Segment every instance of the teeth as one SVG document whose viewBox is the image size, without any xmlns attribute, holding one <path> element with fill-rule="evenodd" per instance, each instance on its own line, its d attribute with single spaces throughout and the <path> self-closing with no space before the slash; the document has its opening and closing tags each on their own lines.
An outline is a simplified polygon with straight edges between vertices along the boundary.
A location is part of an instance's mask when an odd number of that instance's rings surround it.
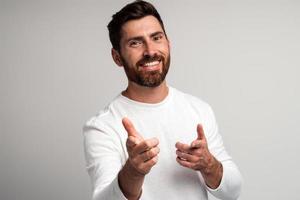
<svg viewBox="0 0 300 200">
<path fill-rule="evenodd" d="M 152 62 L 144 63 L 143 66 L 154 66 L 159 64 L 159 61 L 154 61 Z"/>
</svg>

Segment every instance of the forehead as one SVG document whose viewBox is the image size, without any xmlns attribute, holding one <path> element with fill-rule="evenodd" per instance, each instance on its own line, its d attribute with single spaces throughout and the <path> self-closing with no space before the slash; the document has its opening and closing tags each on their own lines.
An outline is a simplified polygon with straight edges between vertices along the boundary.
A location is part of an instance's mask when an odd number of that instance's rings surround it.
<svg viewBox="0 0 300 200">
<path fill-rule="evenodd" d="M 121 36 L 122 36 L 121 40 L 123 40 L 131 37 L 144 36 L 150 35 L 152 33 L 159 31 L 163 32 L 163 30 L 158 20 L 153 16 L 147 16 L 140 19 L 132 20 L 129 21 L 124 24 L 121 29 Z"/>
</svg>

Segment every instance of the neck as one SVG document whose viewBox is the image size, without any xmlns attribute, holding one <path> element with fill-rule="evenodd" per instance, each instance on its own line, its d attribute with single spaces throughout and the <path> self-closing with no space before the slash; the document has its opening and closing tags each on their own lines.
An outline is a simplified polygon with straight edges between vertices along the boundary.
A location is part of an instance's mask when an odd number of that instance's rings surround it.
<svg viewBox="0 0 300 200">
<path fill-rule="evenodd" d="M 149 87 L 141 86 L 133 82 L 129 81 L 128 86 L 126 90 L 122 92 L 122 96 L 123 95 L 135 101 L 137 101 L 145 103 L 158 103 L 165 99 L 168 94 L 168 88 L 166 84 L 166 83 L 165 79 L 159 86 L 155 87 Z"/>
</svg>

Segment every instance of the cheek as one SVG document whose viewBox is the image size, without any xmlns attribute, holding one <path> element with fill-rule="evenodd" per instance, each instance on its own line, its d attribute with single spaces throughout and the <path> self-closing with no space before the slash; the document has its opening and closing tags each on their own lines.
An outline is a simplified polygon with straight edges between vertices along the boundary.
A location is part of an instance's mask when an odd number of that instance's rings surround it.
<svg viewBox="0 0 300 200">
<path fill-rule="evenodd" d="M 169 46 L 167 43 L 161 47 L 160 50 L 163 54 L 167 56 L 168 54 L 169 56 L 170 50 Z"/>
<path fill-rule="evenodd" d="M 137 51 L 132 51 L 128 56 L 129 61 L 130 59 L 130 63 L 134 64 L 134 65 L 143 58 L 143 54 L 141 52 Z"/>
</svg>

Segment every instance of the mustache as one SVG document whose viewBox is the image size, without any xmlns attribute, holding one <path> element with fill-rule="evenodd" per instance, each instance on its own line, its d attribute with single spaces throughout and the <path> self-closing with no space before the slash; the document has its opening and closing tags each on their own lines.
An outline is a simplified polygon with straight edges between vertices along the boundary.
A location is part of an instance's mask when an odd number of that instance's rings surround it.
<svg viewBox="0 0 300 200">
<path fill-rule="evenodd" d="M 164 57 L 160 55 L 156 54 L 152 56 L 150 56 L 148 55 L 143 57 L 142 59 L 137 62 L 137 66 L 143 65 L 144 64 L 148 62 L 160 61 L 164 59 Z"/>
</svg>

